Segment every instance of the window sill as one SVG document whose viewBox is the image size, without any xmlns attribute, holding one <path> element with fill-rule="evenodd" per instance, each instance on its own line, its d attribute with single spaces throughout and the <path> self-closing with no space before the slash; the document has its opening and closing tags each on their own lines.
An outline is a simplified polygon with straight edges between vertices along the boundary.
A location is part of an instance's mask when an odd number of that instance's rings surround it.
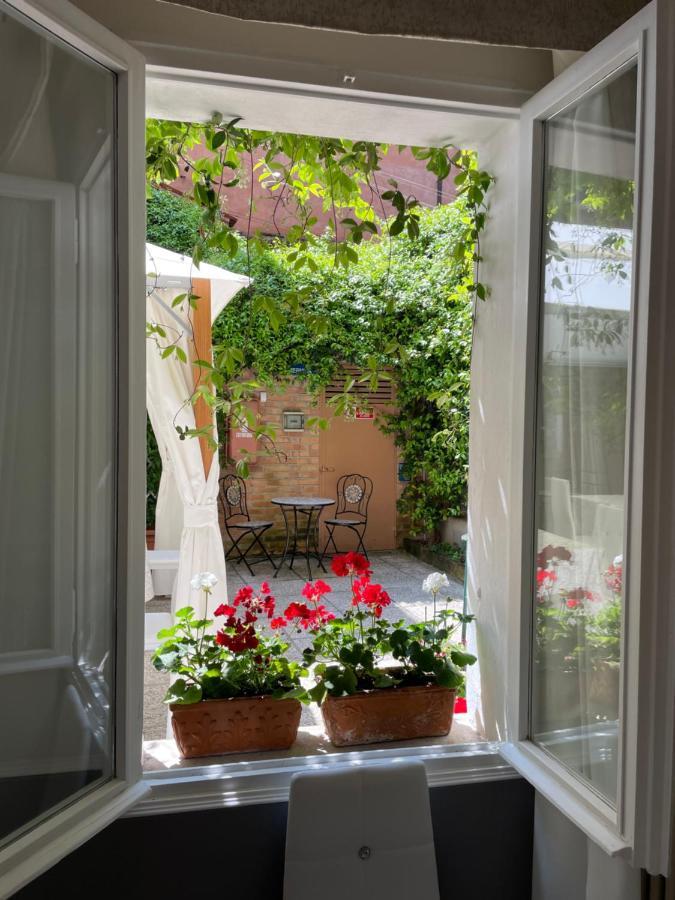
<svg viewBox="0 0 675 900">
<path fill-rule="evenodd" d="M 515 778 L 519 775 L 500 755 L 499 744 L 481 741 L 471 727 L 457 723 L 453 727 L 453 744 L 446 738 L 371 745 L 365 749 L 336 749 L 322 736 L 320 728 L 302 728 L 295 746 L 281 757 L 277 752 L 181 761 L 172 741 L 156 741 L 145 744 L 143 782 L 152 791 L 126 815 L 137 816 L 194 811 L 225 806 L 284 802 L 288 800 L 291 778 L 298 772 L 313 768 L 382 764 L 402 759 L 421 759 L 425 764 L 430 787 Z"/>
</svg>

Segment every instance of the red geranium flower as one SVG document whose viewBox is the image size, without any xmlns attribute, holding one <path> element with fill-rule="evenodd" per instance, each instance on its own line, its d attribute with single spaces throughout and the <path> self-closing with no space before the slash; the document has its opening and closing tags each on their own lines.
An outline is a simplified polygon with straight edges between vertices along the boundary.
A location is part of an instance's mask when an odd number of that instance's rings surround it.
<svg viewBox="0 0 675 900">
<path fill-rule="evenodd" d="M 365 587 L 369 582 L 368 577 L 364 576 L 363 578 L 355 579 L 352 585 L 352 606 L 358 606 L 362 601 L 362 594 Z"/>
<path fill-rule="evenodd" d="M 278 617 L 273 619 L 272 619 L 270 623 L 270 627 L 275 630 L 283 627 L 287 625 L 287 620 L 283 617 Z"/>
<path fill-rule="evenodd" d="M 550 587 L 552 583 L 556 581 L 558 576 L 553 570 L 543 569 L 537 571 L 537 586 L 546 588 Z"/>
<path fill-rule="evenodd" d="M 349 575 L 368 576 L 372 574 L 368 560 L 362 555 L 351 550 L 348 554 L 334 556 L 331 563 L 331 567 L 333 571 L 337 576 L 342 577 Z"/>
<path fill-rule="evenodd" d="M 224 630 L 218 632 L 216 636 L 216 641 L 219 645 L 224 646 L 233 653 L 242 653 L 248 650 L 254 650 L 258 647 L 259 642 L 252 624 L 230 618 L 225 627 L 234 629 L 234 634 L 231 634 Z"/>
<path fill-rule="evenodd" d="M 302 596 L 312 601 L 315 601 L 319 598 L 332 591 L 332 587 L 320 579 L 313 582 L 307 582 L 302 590 Z"/>
<path fill-rule="evenodd" d="M 605 584 L 610 591 L 616 595 L 621 594 L 623 587 L 623 580 L 622 563 L 612 563 L 604 573 Z"/>
<path fill-rule="evenodd" d="M 233 602 L 235 607 L 239 605 L 244 603 L 249 600 L 253 597 L 253 589 L 250 585 L 246 585 L 241 588 L 236 594 Z"/>
<path fill-rule="evenodd" d="M 257 615 L 264 614 L 271 619 L 274 614 L 275 604 L 275 598 L 271 595 L 269 586 L 265 581 L 261 586 L 260 593 L 256 594 L 253 588 L 248 585 L 241 588 L 236 594 L 233 602 L 235 607 L 241 605 L 251 612 Z"/>
<path fill-rule="evenodd" d="M 380 617 L 384 607 L 390 605 L 391 601 L 390 597 L 380 584 L 371 584 L 368 577 L 366 576 L 354 580 L 353 587 L 353 592 L 352 605 L 357 606 L 362 602 L 371 609 L 376 618 Z"/>
<path fill-rule="evenodd" d="M 319 605 L 313 612 L 312 621 L 312 627 L 317 627 L 328 622 L 332 621 L 335 617 L 334 613 L 328 611 L 325 606 Z"/>
<path fill-rule="evenodd" d="M 309 618 L 310 614 L 310 608 L 305 604 L 293 602 L 285 609 L 284 616 L 288 619 L 296 619 Z"/>
<path fill-rule="evenodd" d="M 581 605 L 581 601 L 577 599 L 572 598 L 568 598 L 566 601 L 566 606 L 571 609 L 577 608 Z"/>
<path fill-rule="evenodd" d="M 227 616 L 229 617 L 234 615 L 235 611 L 234 607 L 226 604 L 222 604 L 218 606 L 214 612 L 214 616 Z"/>
<path fill-rule="evenodd" d="M 275 598 L 270 595 L 260 601 L 262 609 L 265 613 L 270 620 L 274 614 L 275 606 Z"/>
<path fill-rule="evenodd" d="M 317 628 L 321 625 L 335 618 L 334 614 L 329 612 L 324 605 L 320 605 L 311 610 L 306 604 L 292 602 L 286 609 L 284 615 L 287 620 L 294 621 L 295 626 L 304 630 Z"/>
<path fill-rule="evenodd" d="M 369 584 L 365 586 L 362 594 L 364 603 L 369 606 L 379 608 L 381 613 L 381 608 L 390 605 L 391 599 L 387 592 L 383 590 L 382 586 L 378 584 Z"/>
</svg>

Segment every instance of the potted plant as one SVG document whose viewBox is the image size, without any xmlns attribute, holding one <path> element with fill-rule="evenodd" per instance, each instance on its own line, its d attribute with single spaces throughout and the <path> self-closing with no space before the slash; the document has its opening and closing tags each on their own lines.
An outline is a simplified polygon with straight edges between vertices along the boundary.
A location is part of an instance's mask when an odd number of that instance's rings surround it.
<svg viewBox="0 0 675 900">
<path fill-rule="evenodd" d="M 170 705 L 174 735 L 181 755 L 190 758 L 227 753 L 285 749 L 295 742 L 302 708 L 298 698 L 306 696 L 299 679 L 308 672 L 300 663 L 289 661 L 286 656 L 288 645 L 277 631 L 282 620 L 274 619 L 275 601 L 268 584 L 263 583 L 258 591 L 247 585 L 236 594 L 232 605 L 222 604 L 213 612 L 216 620 L 197 617 L 192 606 L 177 610 L 175 626 L 157 633 L 162 642 L 151 658 L 155 668 L 175 676 L 164 700 Z M 203 590 L 207 599 L 217 579 L 211 573 L 201 573 L 192 579 L 192 587 Z M 264 635 L 255 623 L 265 618 L 273 628 L 273 635 Z"/>
<path fill-rule="evenodd" d="M 341 617 L 334 617 L 321 602 L 332 588 L 323 581 L 308 582 L 303 591 L 304 602 L 291 604 L 284 613 L 284 622 L 312 635 L 312 643 L 304 652 L 305 663 L 313 668 L 315 684 L 308 692 L 309 697 L 320 705 L 328 736 L 334 745 L 341 746 L 445 735 L 450 731 L 457 691 L 464 686 L 464 670 L 477 659 L 460 644 L 451 640 L 455 626 L 472 618 L 446 608 L 438 609 L 440 592 L 449 582 L 443 573 L 435 573 L 425 580 L 424 588 L 432 597 L 433 614 L 423 622 L 408 624 L 401 620 L 391 621 L 383 614 L 392 601 L 381 585 L 372 583 L 368 561 L 356 552 L 333 558 L 332 569 L 337 576 L 351 578 L 351 606 Z"/>
</svg>

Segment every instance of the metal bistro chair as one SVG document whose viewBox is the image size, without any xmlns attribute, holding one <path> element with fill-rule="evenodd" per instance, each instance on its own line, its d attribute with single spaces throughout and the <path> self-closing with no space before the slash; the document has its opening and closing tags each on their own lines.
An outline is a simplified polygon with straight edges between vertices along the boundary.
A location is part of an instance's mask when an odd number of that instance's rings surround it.
<svg viewBox="0 0 675 900">
<path fill-rule="evenodd" d="M 226 554 L 226 560 L 231 558 L 236 553 L 235 563 L 244 562 L 252 577 L 254 574 L 247 557 L 252 549 L 257 545 L 276 572 L 276 566 L 268 552 L 262 540 L 262 535 L 273 525 L 273 521 L 252 521 L 248 513 L 246 495 L 246 488 L 244 480 L 238 476 L 231 474 L 220 477 L 219 483 L 219 502 L 223 512 L 225 529 L 232 544 Z M 250 543 L 243 551 L 239 543 L 249 535 L 253 537 Z M 264 561 L 254 559 L 253 564 Z"/>
<path fill-rule="evenodd" d="M 357 551 L 361 551 L 366 558 L 368 557 L 363 538 L 367 527 L 369 502 L 373 492 L 373 482 L 369 477 L 355 473 L 339 477 L 337 484 L 337 503 L 335 517 L 324 520 L 328 533 L 328 537 L 321 558 L 325 557 L 331 543 L 336 554 L 340 552 L 334 538 L 335 529 L 341 527 L 348 528 L 356 534 L 358 540 Z"/>
</svg>

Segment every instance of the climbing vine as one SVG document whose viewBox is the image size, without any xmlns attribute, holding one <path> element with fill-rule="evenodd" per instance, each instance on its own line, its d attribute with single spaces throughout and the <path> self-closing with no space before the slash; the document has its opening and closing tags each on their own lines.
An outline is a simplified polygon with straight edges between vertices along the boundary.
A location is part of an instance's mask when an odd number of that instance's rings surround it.
<svg viewBox="0 0 675 900">
<path fill-rule="evenodd" d="M 445 220 L 437 210 L 436 219 L 392 180 L 384 184 L 380 164 L 389 149 L 383 144 L 244 130 L 237 119 L 225 123 L 216 118 L 204 125 L 150 120 L 147 127 L 147 178 L 150 197 L 149 239 L 185 251 L 188 234 L 164 220 L 164 240 L 153 235 L 152 223 L 167 195 L 155 188 L 189 171 L 193 180 L 191 253 L 196 265 L 204 259 L 250 275 L 253 286 L 235 297 L 214 333 L 214 363 L 202 362 L 202 384 L 189 403 L 204 395 L 219 417 L 233 417 L 245 423 L 266 449 L 274 446 L 274 430 L 256 418 L 248 403 L 256 390 L 288 375 L 289 363 L 305 358 L 310 387 L 318 389 L 343 361 L 354 361 L 364 370 L 363 381 L 395 377 L 399 400 L 400 416 L 383 421 L 404 454 L 408 479 L 402 504 L 416 530 L 427 531 L 443 516 L 462 511 L 465 503 L 468 383 L 472 302 L 487 297 L 487 288 L 479 281 L 480 235 L 485 225 L 485 196 L 493 178 L 479 168 L 474 153 L 447 148 L 410 148 L 441 181 L 453 177 L 458 200 Z M 251 232 L 254 176 L 276 197 L 272 219 L 275 236 Z M 223 187 L 249 190 L 247 233 L 240 233 L 227 215 Z M 347 380 L 343 393 L 331 399 L 334 414 L 346 414 L 357 404 L 354 381 Z M 148 335 L 168 359 L 174 352 L 169 341 L 148 322 Z M 316 216 L 310 198 L 318 200 L 329 221 L 325 235 L 315 235 Z M 278 217 L 283 213 L 285 222 L 291 214 L 295 223 L 282 235 Z M 249 465 L 244 457 L 231 461 L 244 476 Z M 190 291 L 177 302 L 192 305 L 196 300 Z M 328 422 L 316 416 L 309 424 L 325 428 Z M 182 436 L 212 435 L 193 428 Z M 194 151 L 205 146 L 206 156 Z"/>
<path fill-rule="evenodd" d="M 466 225 L 464 201 L 457 203 L 420 212 L 420 235 L 414 240 L 405 237 L 395 245 L 390 261 L 387 243 L 376 241 L 361 249 L 359 261 L 346 273 L 333 269 L 330 241 L 319 242 L 315 254 L 316 270 L 295 271 L 273 245 L 254 259 L 251 273 L 260 290 L 276 299 L 291 290 L 306 294 L 305 315 L 293 318 L 283 329 L 274 329 L 263 309 L 256 312 L 251 323 L 255 341 L 248 340 L 245 332 L 250 320 L 249 300 L 243 293 L 234 298 L 215 323 L 213 335 L 215 347 L 227 346 L 240 355 L 240 371 L 253 373 L 270 391 L 294 378 L 291 369 L 301 363 L 308 389 L 318 397 L 322 388 L 334 379 L 342 362 L 349 362 L 367 371 L 370 363 L 393 380 L 397 397 L 397 416 L 379 417 L 376 423 L 391 434 L 403 457 L 405 482 L 400 509 L 409 519 L 413 532 L 431 532 L 440 520 L 465 511 L 468 444 L 469 373 L 471 340 L 471 300 L 464 287 L 468 265 L 454 256 L 456 241 Z M 148 206 L 149 240 L 161 244 L 199 217 L 193 205 L 182 199 L 157 190 Z M 216 251 L 208 256 L 210 262 L 226 264 L 232 270 L 245 272 L 247 261 L 244 253 L 228 260 Z M 393 290 L 397 298 L 394 310 L 389 309 L 388 292 Z"/>
</svg>

